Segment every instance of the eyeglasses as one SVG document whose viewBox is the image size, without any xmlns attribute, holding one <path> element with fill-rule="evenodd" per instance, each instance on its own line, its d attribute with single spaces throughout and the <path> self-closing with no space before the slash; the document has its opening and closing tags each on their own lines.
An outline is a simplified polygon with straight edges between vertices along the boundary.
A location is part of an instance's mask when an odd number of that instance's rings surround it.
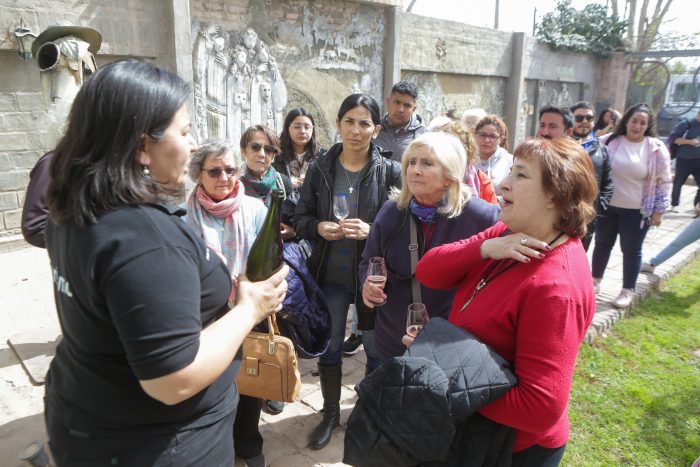
<svg viewBox="0 0 700 467">
<path fill-rule="evenodd" d="M 477 132 L 477 137 L 481 139 L 493 141 L 495 141 L 499 140 L 501 136 L 500 135 L 484 133 L 485 132 Z"/>
<path fill-rule="evenodd" d="M 593 121 L 595 117 L 592 115 L 577 115 L 575 116 L 574 117 L 576 122 L 582 122 L 585 120 L 589 121 Z"/>
<path fill-rule="evenodd" d="M 313 125 L 307 124 L 302 124 L 297 123 L 290 125 L 293 129 L 297 131 L 301 131 L 302 130 L 307 132 L 313 129 L 314 127 Z"/>
<path fill-rule="evenodd" d="M 238 171 L 235 167 L 227 167 L 223 169 L 219 167 L 215 167 L 208 169 L 202 169 L 209 177 L 213 179 L 218 179 L 221 175 L 224 171 L 229 177 L 233 177 Z"/>
<path fill-rule="evenodd" d="M 258 152 L 264 149 L 265 156 L 271 156 L 276 154 L 280 151 L 275 146 L 271 145 L 263 145 L 259 143 L 249 143 L 248 146 L 253 152 Z"/>
</svg>

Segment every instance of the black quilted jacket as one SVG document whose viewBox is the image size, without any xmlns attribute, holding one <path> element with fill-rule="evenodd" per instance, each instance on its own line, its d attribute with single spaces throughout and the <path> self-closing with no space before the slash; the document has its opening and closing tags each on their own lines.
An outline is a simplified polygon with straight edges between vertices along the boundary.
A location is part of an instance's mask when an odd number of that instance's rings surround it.
<svg viewBox="0 0 700 467">
<path fill-rule="evenodd" d="M 348 421 L 345 438 L 344 463 L 356 466 L 488 466 L 510 466 L 514 432 L 512 428 L 493 422 L 475 413 L 482 407 L 500 397 L 517 382 L 506 361 L 467 331 L 457 327 L 440 318 L 432 318 L 404 356 L 388 360 L 356 387 L 359 399 Z"/>
</svg>

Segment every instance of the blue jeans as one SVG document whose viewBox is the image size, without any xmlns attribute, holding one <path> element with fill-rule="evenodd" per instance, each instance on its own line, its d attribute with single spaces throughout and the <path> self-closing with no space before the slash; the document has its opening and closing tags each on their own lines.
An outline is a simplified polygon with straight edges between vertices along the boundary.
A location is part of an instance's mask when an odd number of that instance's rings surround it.
<svg viewBox="0 0 700 467">
<path fill-rule="evenodd" d="M 356 335 L 362 335 L 363 331 L 358 330 L 358 320 L 357 311 L 356 307 L 353 307 L 353 311 L 351 325 L 351 333 L 355 334 Z"/>
<path fill-rule="evenodd" d="M 681 233 L 659 253 L 650 260 L 650 264 L 653 266 L 657 266 L 661 264 L 691 243 L 700 239 L 700 218 L 696 218 L 691 221 Z"/>
<path fill-rule="evenodd" d="M 319 364 L 323 366 L 333 366 L 342 364 L 342 347 L 345 337 L 348 309 L 349 305 L 355 302 L 355 294 L 345 285 L 325 282 L 321 284 L 321 288 L 324 294 L 330 311 L 332 328 L 330 342 L 326 352 L 319 359 Z M 378 366 L 379 361 L 374 350 L 373 341 L 373 332 L 364 332 L 363 337 L 363 343 L 367 357 L 367 366 L 372 369 Z M 368 339 L 368 334 L 372 334 Z"/>
<path fill-rule="evenodd" d="M 619 233 L 620 239 L 620 245 L 623 256 L 623 288 L 634 290 L 641 266 L 642 246 L 648 230 L 648 224 L 641 225 L 642 219 L 641 212 L 637 209 L 627 209 L 610 206 L 605 212 L 598 217 L 595 238 L 595 245 L 592 258 L 592 277 L 597 278 L 602 278 L 608 263 L 611 251 Z"/>
<path fill-rule="evenodd" d="M 680 198 L 681 189 L 688 177 L 692 174 L 698 187 L 700 187 L 700 158 L 696 158 L 694 159 L 676 159 L 676 168 L 671 197 L 671 202 L 672 206 L 679 206 Z"/>
</svg>

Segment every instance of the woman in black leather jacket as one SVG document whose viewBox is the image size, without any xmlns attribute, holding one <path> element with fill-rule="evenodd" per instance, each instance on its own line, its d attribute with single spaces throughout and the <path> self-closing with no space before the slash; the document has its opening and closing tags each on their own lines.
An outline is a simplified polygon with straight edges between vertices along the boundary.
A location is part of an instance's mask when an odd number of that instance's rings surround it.
<svg viewBox="0 0 700 467">
<path fill-rule="evenodd" d="M 327 351 L 320 357 L 318 365 L 324 402 L 323 420 L 311 435 L 311 447 L 318 450 L 330 442 L 333 429 L 339 424 L 339 405 L 342 370 L 341 348 L 345 335 L 348 307 L 353 302 L 357 305 L 360 329 L 373 329 L 373 310 L 364 307 L 359 290 L 358 264 L 374 218 L 385 201 L 392 186 L 401 187 L 400 165 L 381 153 L 372 141 L 380 131 L 380 113 L 378 103 L 369 95 L 355 94 L 346 98 L 341 105 L 336 124 L 343 142 L 332 146 L 326 155 L 314 161 L 308 169 L 294 217 L 294 227 L 300 237 L 316 243 L 307 263 L 310 271 L 324 292 L 331 313 L 332 329 L 331 341 Z M 333 213 L 333 197 L 345 193 L 349 210 L 349 217 L 339 222 Z M 367 367 L 370 372 L 378 363 L 371 340 L 364 342 L 367 355 Z"/>
</svg>

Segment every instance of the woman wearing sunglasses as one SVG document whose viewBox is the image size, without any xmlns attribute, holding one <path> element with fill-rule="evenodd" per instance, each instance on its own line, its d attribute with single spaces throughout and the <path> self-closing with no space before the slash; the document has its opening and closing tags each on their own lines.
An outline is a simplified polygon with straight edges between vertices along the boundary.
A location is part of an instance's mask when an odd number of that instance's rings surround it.
<svg viewBox="0 0 700 467">
<path fill-rule="evenodd" d="M 270 201 L 269 194 L 274 188 L 283 188 L 288 197 L 293 193 L 293 186 L 288 176 L 278 172 L 271 164 L 280 151 L 279 140 L 273 130 L 263 125 L 255 125 L 248 128 L 241 137 L 240 144 L 241 153 L 245 164 L 245 169 L 240 178 L 245 188 L 245 194 L 261 200 L 268 206 Z M 282 234 L 283 240 L 289 240 L 297 237 L 291 225 L 291 217 L 294 213 L 283 208 L 282 223 Z"/>
<path fill-rule="evenodd" d="M 237 176 L 239 169 L 243 165 L 236 148 L 220 140 L 210 140 L 203 143 L 191 158 L 189 165 L 189 176 L 197 185 L 187 200 L 187 221 L 194 231 L 200 234 L 209 249 L 218 255 L 225 263 L 231 275 L 233 284 L 241 273 L 253 243 L 261 228 L 267 212 L 265 205 L 257 198 L 245 195 L 246 189 Z M 247 466 L 265 466 L 265 461 L 262 452 L 263 439 L 258 429 L 261 406 L 260 399 L 241 395 L 236 414 L 234 426 L 234 441 L 236 454 L 245 460 Z M 233 287 L 230 298 L 232 303 L 235 299 L 236 291 Z"/>
</svg>

